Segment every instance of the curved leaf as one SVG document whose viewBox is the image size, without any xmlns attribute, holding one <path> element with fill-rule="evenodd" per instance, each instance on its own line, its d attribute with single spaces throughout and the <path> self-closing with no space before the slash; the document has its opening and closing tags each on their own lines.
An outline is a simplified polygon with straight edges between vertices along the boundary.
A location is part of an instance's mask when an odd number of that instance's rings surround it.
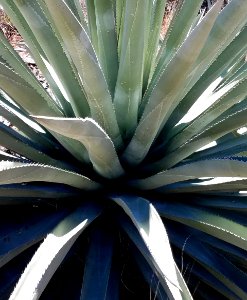
<svg viewBox="0 0 247 300">
<path fill-rule="evenodd" d="M 225 157 L 240 153 L 246 150 L 247 139 L 247 135 L 242 135 L 232 134 L 229 139 L 227 139 L 221 143 L 219 142 L 214 146 L 197 152 L 192 155 L 191 156 L 191 160 L 195 160 L 203 158 L 204 159 L 220 157 Z M 226 136 L 223 137 L 226 138 Z"/>
<path fill-rule="evenodd" d="M 41 145 L 45 149 L 54 152 L 54 149 L 58 150 L 58 145 L 55 144 L 55 141 L 51 135 L 42 128 L 26 113 L 15 105 L 8 101 L 0 94 L 0 115 L 6 119 L 14 126 L 18 128 L 18 131 L 20 131 L 34 142 Z"/>
<path fill-rule="evenodd" d="M 1 224 L 1 227 L 5 229 L 3 233 L 4 236 L 1 235 L 0 242 L 0 265 L 1 267 L 10 261 L 15 257 L 36 243 L 42 240 L 53 227 L 64 217 L 65 213 L 60 211 L 52 214 L 45 214 L 41 217 L 35 214 L 35 210 L 32 216 L 28 218 L 28 222 L 26 219 L 21 222 L 23 223 L 12 222 L 12 226 L 5 220 L 4 224 Z"/>
<path fill-rule="evenodd" d="M 177 101 L 177 97 L 190 78 L 196 60 L 204 46 L 211 29 L 221 8 L 222 1 L 218 1 L 208 14 L 207 14 L 203 20 L 193 31 L 168 65 L 160 77 L 158 82 L 152 92 L 145 108 L 138 126 L 132 139 L 125 151 L 124 155 L 124 159 L 130 164 L 136 165 L 143 160 L 161 127 L 165 119 L 169 116 Z M 143 133 L 148 130 L 148 135 Z"/>
<path fill-rule="evenodd" d="M 73 65 L 67 56 L 65 51 L 63 50 L 59 35 L 57 35 L 56 30 L 53 25 L 53 21 L 49 19 L 49 15 L 44 5 L 43 1 L 26 0 L 25 3 L 22 1 L 16 1 L 16 4 L 21 13 L 28 22 L 33 33 L 36 37 L 48 59 L 47 64 L 52 66 L 53 72 L 59 83 L 65 98 L 72 106 L 75 116 L 88 116 L 89 112 L 88 106 L 79 77 L 76 72 Z M 80 99 L 80 102 L 75 100 Z M 72 112 L 68 112 L 68 115 Z"/>
<path fill-rule="evenodd" d="M 235 38 L 231 43 L 217 58 L 214 62 L 201 77 L 188 93 L 178 105 L 175 109 L 165 126 L 170 129 L 178 123 L 184 116 L 188 112 L 191 107 L 196 101 L 203 93 L 207 87 L 219 78 L 222 77 L 224 78 L 226 72 L 237 62 L 245 55 L 247 48 L 247 27 L 245 27 Z"/>
<path fill-rule="evenodd" d="M 6 162 L 2 161 L 0 164 L 0 183 L 3 184 L 19 183 L 26 182 L 31 182 L 40 181 L 65 184 L 81 189 L 88 190 L 92 190 L 97 189 L 100 185 L 97 183 L 82 175 L 61 169 L 56 168 L 51 166 L 36 164 L 31 164 L 15 162 Z"/>
<path fill-rule="evenodd" d="M 222 114 L 219 118 L 214 121 L 213 124 L 206 128 L 203 132 L 199 133 L 186 143 L 180 147 L 174 152 L 167 154 L 166 157 L 153 165 L 153 169 L 164 169 L 169 168 L 173 166 L 196 151 L 210 143 L 224 136 L 229 133 L 242 127 L 246 125 L 246 109 L 247 111 L 246 103 L 246 99 L 241 102 L 236 104 L 225 113 L 226 115 Z M 232 110 L 233 111 L 231 114 L 227 114 Z"/>
<path fill-rule="evenodd" d="M 94 167 L 100 174 L 106 177 L 111 178 L 117 177 L 123 174 L 124 172 L 120 164 L 116 151 L 112 142 L 110 138 L 104 130 L 92 119 L 87 118 L 83 119 L 54 118 L 53 118 L 35 117 L 36 121 L 37 120 L 47 128 L 67 137 L 80 141 L 86 148 L 88 150 L 89 156 Z"/>
<path fill-rule="evenodd" d="M 64 162 L 54 159 L 48 155 L 42 145 L 37 144 L 25 137 L 20 134 L 10 127 L 0 122 L 0 130 L 1 138 L 0 145 L 20 155 L 19 159 L 23 159 L 23 161 L 27 159 L 42 163 L 50 164 L 57 167 L 66 167 L 70 169 L 70 166 Z"/>
<path fill-rule="evenodd" d="M 156 210 L 150 202 L 142 198 L 136 197 L 127 197 L 123 196 L 119 197 L 117 196 L 112 198 L 119 206 L 123 208 L 134 224 L 148 250 L 152 263 L 160 274 L 163 286 L 167 293 L 170 299 L 183 299 L 189 296 L 188 290 L 180 284 L 183 280 L 180 273 L 177 272 L 177 267 L 172 254 L 168 237 L 164 226 Z"/>
<path fill-rule="evenodd" d="M 202 3 L 202 0 L 184 0 L 182 1 L 178 1 L 176 10 L 174 16 L 173 16 L 166 35 L 163 40 L 156 59 L 156 63 L 157 65 L 154 71 L 154 75 L 151 82 L 149 87 L 144 97 L 142 105 L 142 110 L 150 95 L 150 93 L 157 83 L 161 74 L 169 62 L 176 53 L 181 45 L 186 39 L 186 37 L 192 29 L 192 26 L 199 11 L 200 7 Z M 163 5 L 164 1 L 159 1 Z"/>
<path fill-rule="evenodd" d="M 0 63 L 0 88 L 12 98 L 27 111 L 31 114 L 42 114 L 50 116 L 62 116 L 61 112 L 54 102 L 48 102 L 32 87 L 25 80 L 12 70 L 4 63 Z"/>
<path fill-rule="evenodd" d="M 138 265 L 138 266 L 142 273 L 144 278 L 151 288 L 156 299 L 156 296 L 158 300 L 162 300 L 167 298 L 167 296 L 158 278 L 155 273 L 149 266 L 145 260 L 136 249 L 133 249 L 135 259 Z M 133 236 L 132 239 L 133 241 Z"/>
<path fill-rule="evenodd" d="M 0 161 L 21 161 L 23 160 L 19 157 L 5 152 L 6 151 L 1 151 L 0 149 Z"/>
<path fill-rule="evenodd" d="M 202 132 L 205 128 L 225 111 L 232 106 L 237 103 L 245 99 L 247 95 L 247 79 L 245 79 L 241 82 L 235 81 L 234 83 L 219 90 L 219 92 L 214 94 L 212 97 L 217 100 L 213 104 L 200 115 L 186 126 L 186 128 L 179 132 L 174 138 L 170 140 L 167 146 L 167 152 L 172 151 L 191 139 L 195 135 Z"/>
<path fill-rule="evenodd" d="M 239 179 L 247 177 L 246 163 L 245 159 L 240 157 L 235 158 L 215 159 L 207 160 L 203 160 L 182 165 L 159 173 L 147 178 L 134 181 L 137 186 L 143 189 L 153 189 L 174 183 L 188 180 L 197 178 L 208 177 L 240 177 Z"/>
<path fill-rule="evenodd" d="M 247 235 L 246 226 L 243 225 L 229 219 L 213 213 L 208 210 L 201 208 L 196 208 L 190 205 L 167 203 L 162 203 L 159 201 L 152 201 L 153 204 L 161 216 L 178 222 L 184 224 L 213 236 L 236 246 L 245 250 L 247 250 Z"/>
<path fill-rule="evenodd" d="M 44 103 L 49 106 L 54 110 L 54 114 L 57 109 L 55 105 L 54 106 L 54 101 L 44 88 L 43 88 L 41 84 L 28 68 L 20 57 L 13 48 L 8 41 L 4 36 L 2 32 L 0 32 L 0 51 L 1 49 L 0 55 L 8 64 L 8 65 L 14 69 L 16 73 L 24 79 L 32 88 L 36 90 L 40 97 L 44 99 Z"/>
<path fill-rule="evenodd" d="M 92 118 L 102 126 L 102 127 L 112 139 L 114 143 L 118 146 L 121 144 L 121 138 L 112 102 L 112 99 L 104 76 L 93 48 L 90 40 L 85 30 L 71 12 L 63 1 L 58 0 L 50 1 L 44 0 L 47 6 L 57 28 L 61 34 L 67 50 L 76 67 L 86 93 Z"/>
<path fill-rule="evenodd" d="M 234 293 L 243 300 L 247 295 L 247 290 L 246 285 L 247 275 L 229 261 L 224 256 L 219 254 L 214 250 L 213 250 L 203 243 L 196 240 L 193 235 L 185 244 L 184 242 L 188 236 L 180 233 L 181 232 L 176 232 L 176 234 L 172 234 L 172 239 L 175 245 L 182 249 L 186 253 L 201 264 L 204 268 L 212 274 L 221 282 Z"/>
<path fill-rule="evenodd" d="M 62 104 L 64 111 L 71 110 L 70 103 L 69 106 L 67 101 L 64 97 L 57 84 L 58 82 L 55 80 L 53 67 L 51 67 L 50 63 L 39 42 L 25 19 L 22 15 L 17 7 L 15 2 L 8 0 L 1 0 L 1 4 L 4 8 L 4 10 L 18 29 L 18 30 L 21 35 L 25 40 L 28 45 L 28 50 L 30 50 L 31 54 L 34 58 L 34 59 L 42 73 L 48 82 L 50 87 L 52 91 L 55 96 L 56 102 Z"/>
<path fill-rule="evenodd" d="M 217 58 L 235 38 L 246 24 L 246 17 L 245 10 L 247 7 L 247 3 L 243 0 L 236 0 L 234 1 L 230 1 L 228 5 L 221 11 L 211 31 L 206 43 L 201 52 L 197 60 L 195 68 L 190 81 L 185 90 L 183 95 L 185 96 L 195 84 L 202 75 Z"/>
<path fill-rule="evenodd" d="M 74 188 L 59 184 L 43 183 L 41 186 L 39 183 L 35 183 L 29 182 L 30 183 L 8 184 L 1 184 L 0 189 L 0 206 L 9 205 L 15 205 L 29 203 L 37 203 L 42 202 L 46 198 L 49 203 L 49 201 L 53 202 L 53 200 L 62 199 L 70 197 L 78 197 L 80 192 Z"/>
<path fill-rule="evenodd" d="M 81 233 L 101 212 L 101 208 L 95 204 L 85 203 L 83 208 L 79 208 L 74 212 L 68 216 L 56 226 L 54 230 L 50 233 L 38 249 L 22 275 L 9 299 L 20 300 L 24 298 L 32 300 L 39 298 L 49 281 L 60 264 L 78 237 Z"/>
</svg>

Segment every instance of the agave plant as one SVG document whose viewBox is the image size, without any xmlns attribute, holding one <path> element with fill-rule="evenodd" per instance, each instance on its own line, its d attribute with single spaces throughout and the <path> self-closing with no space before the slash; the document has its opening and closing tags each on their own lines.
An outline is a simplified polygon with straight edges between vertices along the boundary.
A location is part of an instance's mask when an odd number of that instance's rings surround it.
<svg viewBox="0 0 247 300">
<path fill-rule="evenodd" d="M 166 0 L 87 0 L 83 9 L 79 0 L 0 0 L 2 6 L 26 42 L 31 54 L 49 85 L 48 91 L 44 88 L 10 45 L 4 35 L 0 33 L 0 113 L 11 125 L 0 124 L 0 145 L 9 151 L 0 152 L 0 223 L 0 299 L 39 299 L 247 299 L 247 241 L 246 218 L 247 201 L 244 192 L 247 186 L 247 138 L 245 133 L 247 102 L 247 0 L 232 0 L 222 9 L 223 1 L 219 0 L 204 17 L 200 11 L 203 0 L 180 0 L 165 37 L 159 38 L 166 4 Z"/>
</svg>

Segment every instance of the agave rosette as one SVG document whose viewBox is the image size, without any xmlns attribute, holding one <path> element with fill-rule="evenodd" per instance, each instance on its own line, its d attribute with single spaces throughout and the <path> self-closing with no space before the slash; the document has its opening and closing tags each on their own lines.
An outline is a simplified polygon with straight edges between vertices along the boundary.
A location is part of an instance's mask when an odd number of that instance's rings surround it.
<svg viewBox="0 0 247 300">
<path fill-rule="evenodd" d="M 247 299 L 247 241 L 246 218 L 247 201 L 244 193 L 247 181 L 246 154 L 247 139 L 243 129 L 246 124 L 247 96 L 247 0 L 233 0 L 222 10 L 223 1 L 219 0 L 204 16 L 199 13 L 203 0 L 180 0 L 175 13 L 164 39 L 159 37 L 166 5 L 166 0 L 87 0 L 83 9 L 79 0 L 1 0 L 0 3 L 26 42 L 31 54 L 50 86 L 46 91 L 0 32 L 0 114 L 14 126 L 0 125 L 0 145 L 11 151 L 0 151 L 0 176 L 1 233 L 0 250 L 0 298 L 5 299 L 11 294 L 10 299 L 116 299 L 153 299 L 240 299 Z"/>
</svg>

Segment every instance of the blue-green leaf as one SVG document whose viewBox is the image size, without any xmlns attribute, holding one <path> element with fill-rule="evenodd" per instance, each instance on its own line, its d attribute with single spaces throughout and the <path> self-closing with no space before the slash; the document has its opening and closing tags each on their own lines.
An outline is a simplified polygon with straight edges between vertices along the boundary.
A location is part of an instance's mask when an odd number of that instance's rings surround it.
<svg viewBox="0 0 247 300">
<path fill-rule="evenodd" d="M 145 52 L 147 41 L 147 36 L 146 31 L 148 15 L 149 14 L 148 7 L 149 4 L 147 0 L 134 0 L 130 1 L 126 1 L 123 11 L 123 17 L 121 37 L 120 61 L 115 92 L 114 101 L 118 123 L 121 131 L 125 137 L 130 137 L 137 125 L 138 117 L 138 109 L 142 96 L 142 90 L 143 76 L 145 57 Z"/>
<path fill-rule="evenodd" d="M 189 81 L 194 67 L 194 64 L 204 46 L 221 7 L 222 1 L 218 1 L 208 14 L 204 18 L 200 24 L 195 28 L 178 51 L 174 57 L 169 63 L 159 78 L 158 82 L 153 89 L 146 105 L 135 133 L 131 141 L 124 152 L 123 157 L 126 162 L 132 165 L 139 164 L 146 156 L 154 140 L 162 126 L 169 116 L 179 100 L 181 92 Z"/>
<path fill-rule="evenodd" d="M 116 196 L 111 199 L 123 208 L 132 221 L 139 233 L 150 255 L 150 259 L 162 279 L 162 284 L 166 292 L 170 299 L 185 299 L 189 294 L 187 288 L 180 283 L 184 281 L 178 271 L 172 254 L 168 237 L 164 226 L 156 210 L 150 202 L 143 198 L 137 197 L 120 197 Z"/>
<path fill-rule="evenodd" d="M 18 162 L 14 162 L 2 161 L 0 164 L 0 183 L 3 184 L 19 183 L 28 182 L 34 182 L 41 181 L 66 184 L 80 189 L 88 190 L 92 190 L 97 189 L 100 185 L 86 177 L 77 173 L 72 172 L 50 166 L 38 164 L 30 164 Z"/>
<path fill-rule="evenodd" d="M 247 178 L 247 174 L 246 163 L 245 159 L 240 157 L 234 158 L 216 159 L 206 160 L 202 160 L 186 164 L 167 170 L 161 172 L 147 178 L 143 179 L 136 180 L 135 183 L 138 187 L 145 189 L 153 189 L 161 187 L 170 184 L 187 180 L 205 177 L 221 177 L 234 178 L 242 179 Z"/>
<path fill-rule="evenodd" d="M 116 82 L 118 70 L 118 64 L 117 41 L 116 26 L 115 22 L 114 9 L 114 0 L 95 0 L 94 3 L 97 29 L 98 43 L 98 52 L 97 52 L 99 60 L 108 84 L 108 86 L 113 98 Z"/>
<path fill-rule="evenodd" d="M 90 236 L 90 247 L 88 252 L 84 271 L 83 282 L 80 300 L 95 299 L 99 299 L 106 300 L 107 296 L 108 284 L 110 276 L 112 256 L 114 247 L 113 246 L 113 236 L 109 233 L 109 229 L 103 228 L 106 230 L 99 229 Z"/>
<path fill-rule="evenodd" d="M 87 98 L 92 118 L 103 128 L 112 139 L 114 143 L 118 144 L 121 139 L 112 101 L 111 95 L 109 91 L 107 83 L 91 42 L 85 30 L 71 12 L 64 2 L 65 1 L 55 0 L 52 1 L 44 0 L 56 26 L 62 37 L 66 50 L 69 54 L 76 68 L 83 85 Z"/>
<path fill-rule="evenodd" d="M 85 146 L 87 150 L 92 163 L 94 167 L 98 172 L 100 174 L 106 177 L 111 178 L 121 176 L 124 172 L 119 161 L 114 145 L 110 138 L 107 134 L 94 120 L 89 118 L 81 119 L 58 118 L 54 118 L 36 117 L 35 119 L 37 120 L 47 128 L 69 138 L 75 139 L 80 142 Z"/>
<path fill-rule="evenodd" d="M 201 208 L 195 208 L 194 206 L 188 205 L 168 203 L 162 203 L 159 201 L 153 201 L 153 204 L 156 208 L 160 215 L 167 218 L 189 226 L 202 231 L 217 238 L 227 242 L 245 250 L 247 250 L 247 235 L 246 226 L 240 224 L 225 217 L 220 216 L 205 209 Z"/>
<path fill-rule="evenodd" d="M 64 258 L 76 240 L 86 227 L 100 214 L 102 209 L 93 202 L 87 203 L 77 209 L 58 224 L 43 242 L 36 252 L 25 270 L 10 297 L 10 300 L 19 299 L 28 299 L 33 300 L 39 298 L 49 281 Z"/>
<path fill-rule="evenodd" d="M 22 252 L 36 243 L 42 240 L 53 227 L 65 216 L 64 212 L 58 211 L 52 214 L 42 215 L 41 217 L 35 214 L 34 210 L 33 216 L 29 216 L 28 220 L 26 219 L 19 223 L 15 221 L 14 223 L 12 219 L 12 224 L 10 224 L 5 220 L 4 224 L 1 224 L 1 229 L 3 229 L 0 240 L 0 267 L 7 263 Z"/>
</svg>

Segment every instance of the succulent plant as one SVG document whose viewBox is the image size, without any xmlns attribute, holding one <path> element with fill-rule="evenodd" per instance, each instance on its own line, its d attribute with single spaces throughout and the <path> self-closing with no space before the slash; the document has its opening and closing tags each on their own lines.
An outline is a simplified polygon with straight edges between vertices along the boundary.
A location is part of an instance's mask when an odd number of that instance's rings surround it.
<svg viewBox="0 0 247 300">
<path fill-rule="evenodd" d="M 1 5 L 24 39 L 31 54 L 49 85 L 46 90 L 0 32 L 0 113 L 12 126 L 0 123 L 0 145 L 5 148 L 0 153 L 0 223 L 0 299 L 42 299 L 247 299 L 247 233 L 246 226 L 247 138 L 245 133 L 247 102 L 247 0 L 232 0 L 222 10 L 223 0 L 218 0 L 206 14 L 199 13 L 203 0 L 180 0 L 165 37 L 160 37 L 166 0 L 87 0 L 83 9 L 79 0 L 0 0 Z"/>
</svg>

